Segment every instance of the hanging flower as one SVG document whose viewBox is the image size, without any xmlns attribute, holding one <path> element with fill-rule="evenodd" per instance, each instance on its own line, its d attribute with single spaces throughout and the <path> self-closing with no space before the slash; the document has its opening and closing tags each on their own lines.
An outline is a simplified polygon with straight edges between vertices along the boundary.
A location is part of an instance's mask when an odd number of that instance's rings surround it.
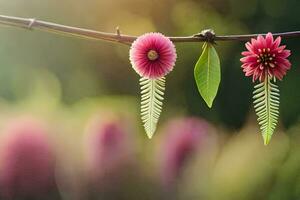
<svg viewBox="0 0 300 200">
<path fill-rule="evenodd" d="M 161 78 L 170 72 L 174 67 L 177 55 L 176 54 L 176 50 L 174 45 L 171 40 L 160 33 L 146 33 L 135 40 L 132 45 L 130 51 L 130 59 L 132 66 L 137 73 L 142 77 L 152 79 L 156 79 Z"/>
<path fill-rule="evenodd" d="M 277 78 L 281 81 L 283 77 L 290 68 L 291 64 L 287 58 L 290 56 L 291 52 L 287 50 L 285 45 L 280 46 L 281 41 L 281 37 L 278 37 L 274 40 L 272 33 L 269 33 L 264 37 L 260 35 L 255 39 L 251 39 L 251 42 L 247 42 L 245 45 L 248 51 L 241 52 L 244 57 L 239 60 L 243 63 L 242 66 L 246 76 L 251 76 L 254 83 L 257 79 L 261 82 L 254 86 L 253 96 L 254 102 L 253 102 L 255 111 L 258 118 L 257 118 L 264 141 L 266 146 L 270 141 L 278 122 L 279 114 L 279 108 L 280 100 L 279 89 L 275 82 Z"/>
<path fill-rule="evenodd" d="M 243 58 L 240 59 L 243 64 L 242 67 L 244 72 L 246 76 L 252 76 L 253 82 L 259 79 L 260 82 L 264 81 L 264 80 L 267 75 L 272 78 L 276 78 L 281 80 L 286 73 L 286 71 L 290 69 L 291 63 L 287 59 L 291 54 L 290 50 L 285 49 L 285 45 L 280 46 L 281 41 L 281 37 L 278 37 L 274 40 L 272 33 L 268 33 L 265 38 L 260 35 L 255 39 L 251 39 L 251 42 L 247 42 L 245 45 L 248 51 L 242 52 Z"/>
<path fill-rule="evenodd" d="M 147 136 L 151 139 L 155 131 L 162 108 L 162 104 L 165 87 L 165 77 L 174 67 L 177 56 L 175 47 L 171 40 L 160 33 L 146 33 L 135 40 L 132 45 L 129 53 L 132 66 L 137 73 L 141 76 L 140 82 L 141 88 L 141 116 Z"/>
</svg>

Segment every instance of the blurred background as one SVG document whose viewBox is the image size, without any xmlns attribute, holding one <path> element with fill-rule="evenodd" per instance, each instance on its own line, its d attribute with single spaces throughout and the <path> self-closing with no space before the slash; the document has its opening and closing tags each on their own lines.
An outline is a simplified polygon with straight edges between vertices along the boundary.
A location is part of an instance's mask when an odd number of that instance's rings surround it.
<svg viewBox="0 0 300 200">
<path fill-rule="evenodd" d="M 299 100 L 300 70 L 297 66 L 300 60 L 296 53 L 300 51 L 300 38 L 282 40 L 292 52 L 290 59 L 293 67 L 279 85 L 281 90 L 280 123 L 269 146 L 264 146 L 252 107 L 252 95 L 253 86 L 251 79 L 245 77 L 240 67 L 240 52 L 245 48 L 242 42 L 218 42 L 216 47 L 221 60 L 222 74 L 220 89 L 212 109 L 208 109 L 198 93 L 193 76 L 193 68 L 201 52 L 201 43 L 176 43 L 178 57 L 174 71 L 167 76 L 166 99 L 156 134 L 152 140 L 148 140 L 139 118 L 139 78 L 130 65 L 128 57 L 129 47 L 124 45 L 62 36 L 38 31 L 31 31 L 0 25 L 0 199 L 201 199 L 248 200 L 257 199 L 280 200 L 300 200 L 300 107 Z M 136 35 L 156 31 L 172 36 L 191 35 L 211 27 L 218 35 L 293 31 L 299 30 L 300 24 L 299 12 L 300 4 L 299 0 L 250 0 L 93 0 L 80 1 L 68 0 L 26 0 L 0 0 L 0 14 L 22 17 L 35 18 L 52 22 L 113 33 L 118 25 L 122 33 Z"/>
</svg>

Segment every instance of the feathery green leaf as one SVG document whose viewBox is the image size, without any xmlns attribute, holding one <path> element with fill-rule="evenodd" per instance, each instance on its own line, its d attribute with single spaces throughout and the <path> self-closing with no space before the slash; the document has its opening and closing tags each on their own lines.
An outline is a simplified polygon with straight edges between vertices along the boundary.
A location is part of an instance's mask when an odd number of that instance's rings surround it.
<svg viewBox="0 0 300 200">
<path fill-rule="evenodd" d="M 271 82 L 271 78 L 268 76 L 266 76 L 265 80 L 254 87 L 255 89 L 253 93 L 254 104 L 254 108 L 257 115 L 257 120 L 260 126 L 261 131 L 264 141 L 265 146 L 269 143 L 277 124 L 279 115 L 279 91 L 278 86 Z"/>
<path fill-rule="evenodd" d="M 140 78 L 141 92 L 141 117 L 147 136 L 151 139 L 155 131 L 162 108 L 163 103 L 162 102 L 164 98 L 163 98 L 165 87 L 165 77 L 161 77 L 163 78 L 155 79 Z"/>
</svg>

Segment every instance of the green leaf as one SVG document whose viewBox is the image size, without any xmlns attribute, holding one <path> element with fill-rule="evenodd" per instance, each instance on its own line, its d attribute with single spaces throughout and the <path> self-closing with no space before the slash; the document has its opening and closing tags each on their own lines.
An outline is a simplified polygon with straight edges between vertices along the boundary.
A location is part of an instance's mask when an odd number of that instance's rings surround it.
<svg viewBox="0 0 300 200">
<path fill-rule="evenodd" d="M 217 53 L 212 43 L 204 43 L 203 47 L 203 51 L 200 57 L 195 66 L 194 73 L 195 80 L 200 94 L 205 101 L 207 105 L 211 108 L 214 100 L 216 96 L 220 82 L 221 77 L 220 66 L 220 61 Z"/>
<path fill-rule="evenodd" d="M 165 87 L 165 77 L 161 77 L 163 78 L 155 79 L 140 78 L 141 92 L 141 117 L 147 136 L 151 139 L 155 131 L 162 108 L 163 103 L 162 102 L 164 98 L 163 98 Z"/>
<path fill-rule="evenodd" d="M 269 143 L 277 124 L 279 115 L 279 105 L 280 101 L 279 96 L 279 91 L 278 86 L 271 82 L 271 79 L 268 75 L 263 82 L 258 84 L 254 87 L 255 89 L 253 93 L 254 104 L 254 108 L 258 118 L 257 120 L 260 126 L 261 131 L 264 141 L 265 146 Z"/>
</svg>

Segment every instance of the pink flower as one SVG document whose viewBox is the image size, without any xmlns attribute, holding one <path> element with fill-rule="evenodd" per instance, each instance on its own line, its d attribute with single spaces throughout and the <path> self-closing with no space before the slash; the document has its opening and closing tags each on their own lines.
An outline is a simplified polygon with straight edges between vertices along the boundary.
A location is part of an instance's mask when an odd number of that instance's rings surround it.
<svg viewBox="0 0 300 200">
<path fill-rule="evenodd" d="M 88 167 L 91 178 L 97 181 L 102 180 L 108 178 L 114 181 L 113 179 L 118 179 L 120 174 L 124 173 L 131 161 L 132 155 L 132 150 L 129 139 L 128 130 L 128 124 L 126 124 L 120 120 L 116 119 L 111 119 L 103 122 L 98 119 L 92 120 L 92 122 L 88 130 L 89 134 L 87 140 L 88 144 L 87 148 L 88 152 Z"/>
<path fill-rule="evenodd" d="M 286 72 L 286 71 L 290 69 L 291 64 L 286 57 L 289 57 L 291 53 L 290 50 L 286 50 L 284 45 L 280 46 L 281 41 L 281 37 L 277 37 L 275 41 L 271 33 L 268 33 L 265 38 L 260 35 L 255 39 L 251 39 L 251 43 L 247 42 L 245 45 L 248 51 L 241 52 L 244 57 L 239 60 L 243 63 L 242 66 L 243 70 L 246 76 L 252 76 L 253 82 L 259 79 L 260 82 L 264 81 L 264 79 L 268 74 L 271 78 L 275 77 L 281 81 Z"/>
<path fill-rule="evenodd" d="M 1 150 L 1 161 L 0 184 L 1 192 L 5 199 L 26 198 L 35 198 L 51 194 L 55 188 L 55 161 L 54 154 L 45 134 L 45 130 L 37 123 L 32 121 L 28 121 L 17 121 L 9 126 L 6 132 L 8 138 L 2 142 L 4 143 Z"/>
<path fill-rule="evenodd" d="M 87 176 L 86 189 L 89 199 L 118 199 L 122 198 L 123 190 L 128 186 L 133 173 L 135 177 L 133 180 L 137 180 L 137 173 L 134 155 L 134 145 L 129 133 L 131 133 L 130 120 L 129 120 L 123 116 L 119 117 L 111 113 L 105 113 L 105 120 L 102 116 L 96 117 L 89 123 L 87 131 L 87 159 L 86 178 Z"/>
<path fill-rule="evenodd" d="M 168 123 L 166 130 L 167 134 L 163 141 L 162 145 L 162 149 L 160 149 L 161 163 L 161 175 L 163 184 L 168 188 L 173 187 L 180 175 L 183 169 L 186 165 L 188 160 L 190 160 L 197 151 L 201 145 L 208 131 L 209 127 L 208 123 L 203 120 L 195 118 L 187 118 L 185 119 L 180 119 L 174 120 Z"/>
<path fill-rule="evenodd" d="M 177 56 L 175 47 L 171 40 L 160 33 L 146 33 L 135 40 L 132 45 L 130 51 L 130 60 L 132 65 L 134 69 L 140 76 L 151 79 L 155 79 L 160 78 L 164 76 L 170 72 L 174 67 Z"/>
</svg>

